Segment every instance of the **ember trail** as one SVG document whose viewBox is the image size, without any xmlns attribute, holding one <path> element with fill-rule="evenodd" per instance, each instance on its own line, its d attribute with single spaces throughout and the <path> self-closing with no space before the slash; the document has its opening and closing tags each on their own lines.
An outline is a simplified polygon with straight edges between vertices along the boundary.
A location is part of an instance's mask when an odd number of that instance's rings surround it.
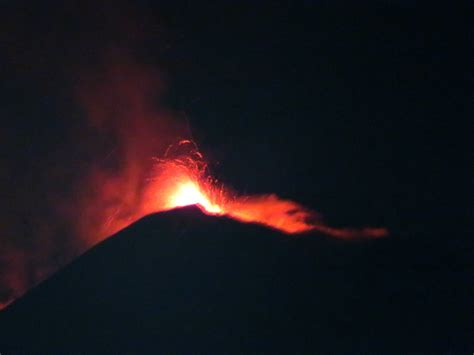
<svg viewBox="0 0 474 355">
<path fill-rule="evenodd" d="M 339 238 L 374 238 L 386 236 L 388 232 L 382 228 L 370 228 L 356 229 L 334 228 L 326 225 L 317 217 L 316 213 L 293 201 L 280 198 L 274 194 L 243 196 L 232 191 L 214 179 L 209 175 L 206 162 L 194 143 L 189 140 L 182 140 L 175 146 L 170 146 L 163 159 L 156 159 L 154 170 L 145 190 L 141 205 L 138 209 L 139 213 L 127 221 L 115 220 L 112 216 L 108 221 L 109 228 L 107 232 L 113 233 L 147 214 L 163 211 L 190 205 L 197 205 L 205 213 L 212 215 L 225 215 L 242 222 L 258 223 L 281 231 L 285 233 L 292 234 L 315 231 Z M 172 150 L 178 150 L 182 153 L 178 156 L 173 156 Z"/>
</svg>

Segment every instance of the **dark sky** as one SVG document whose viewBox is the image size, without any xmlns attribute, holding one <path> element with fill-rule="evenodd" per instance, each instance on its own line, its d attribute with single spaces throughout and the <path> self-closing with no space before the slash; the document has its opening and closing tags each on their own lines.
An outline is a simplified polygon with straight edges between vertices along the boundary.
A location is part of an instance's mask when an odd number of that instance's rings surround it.
<svg viewBox="0 0 474 355">
<path fill-rule="evenodd" d="M 56 228 L 67 230 L 70 226 L 51 211 L 77 191 L 77 182 L 92 163 L 114 154 L 113 143 L 89 130 L 76 94 L 83 81 L 117 58 L 129 57 L 159 72 L 164 93 L 156 102 L 172 111 L 190 127 L 194 138 L 207 157 L 214 175 L 242 193 L 276 192 L 321 212 L 331 224 L 380 225 L 409 236 L 464 239 L 468 231 L 462 224 L 467 215 L 464 200 L 472 187 L 467 161 L 472 158 L 467 121 L 472 119 L 472 21 L 473 7 L 467 3 L 435 6 L 428 2 L 408 1 L 334 2 L 323 1 L 279 2 L 172 2 L 159 4 L 155 1 L 117 2 L 21 2 L 2 2 L 0 13 L 0 89 L 2 126 L 0 133 L 2 143 L 0 192 L 2 196 L 0 225 L 4 230 L 0 246 L 34 249 L 37 221 L 55 219 Z M 62 258 L 62 246 L 51 257 Z M 52 239 L 51 244 L 65 243 Z"/>
</svg>

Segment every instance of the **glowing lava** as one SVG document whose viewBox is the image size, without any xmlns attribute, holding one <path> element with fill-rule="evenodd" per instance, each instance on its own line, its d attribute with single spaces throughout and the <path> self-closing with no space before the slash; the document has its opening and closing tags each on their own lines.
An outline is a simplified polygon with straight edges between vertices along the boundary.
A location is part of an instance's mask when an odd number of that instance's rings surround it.
<svg viewBox="0 0 474 355">
<path fill-rule="evenodd" d="M 217 214 L 222 213 L 222 209 L 218 205 L 214 204 L 200 191 L 199 186 L 191 181 L 187 182 L 179 185 L 176 192 L 172 193 L 169 199 L 169 206 L 173 208 L 197 204 L 202 207 L 206 211 L 210 213 Z"/>
<path fill-rule="evenodd" d="M 144 193 L 144 198 L 140 212 L 134 219 L 138 219 L 144 215 L 190 205 L 198 205 L 205 213 L 213 215 L 224 215 L 243 222 L 257 223 L 291 234 L 316 231 L 339 238 L 374 238 L 386 236 L 387 232 L 384 228 L 369 228 L 357 229 L 335 228 L 325 225 L 318 214 L 293 201 L 280 198 L 274 194 L 250 196 L 241 196 L 224 187 L 209 176 L 202 154 L 197 149 L 194 143 L 188 140 L 182 140 L 175 149 L 181 152 L 175 157 L 167 156 L 163 159 L 157 159 L 153 176 Z"/>
</svg>

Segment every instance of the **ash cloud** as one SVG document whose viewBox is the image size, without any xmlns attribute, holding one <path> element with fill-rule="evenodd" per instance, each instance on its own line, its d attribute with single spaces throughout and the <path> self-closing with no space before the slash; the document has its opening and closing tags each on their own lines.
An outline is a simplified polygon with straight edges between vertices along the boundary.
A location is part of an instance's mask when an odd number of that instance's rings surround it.
<svg viewBox="0 0 474 355">
<path fill-rule="evenodd" d="M 2 267 L 0 302 L 6 304 L 71 258 L 141 217 L 139 208 L 142 204 L 144 187 L 151 171 L 152 157 L 162 155 L 169 145 L 184 136 L 185 130 L 173 113 L 163 107 L 160 99 L 163 89 L 162 79 L 155 69 L 138 63 L 122 51 L 111 50 L 95 68 L 88 68 L 88 73 L 81 77 L 73 91 L 83 122 L 72 126 L 76 132 L 69 132 L 70 142 L 63 142 L 62 152 L 53 152 L 54 159 L 41 167 L 42 171 L 37 174 L 38 179 L 47 181 L 33 184 L 36 191 L 29 195 L 25 193 L 22 203 L 17 203 L 18 210 L 11 212 L 13 220 L 3 220 L 2 255 L 0 262 Z M 15 238 L 16 233 L 24 234 L 24 238 Z M 67 150 L 72 152 L 69 160 Z M 46 195 L 42 201 L 40 195 Z"/>
<path fill-rule="evenodd" d="M 99 140 L 106 139 L 105 158 L 100 161 L 93 161 L 85 179 L 85 189 L 81 193 L 80 202 L 83 218 L 88 223 L 77 225 L 79 234 L 92 236 L 93 240 L 107 236 L 139 217 L 136 212 L 142 201 L 144 185 L 149 177 L 153 157 L 162 155 L 168 146 L 184 135 L 184 127 L 172 112 L 164 109 L 159 100 L 162 89 L 162 82 L 155 69 L 136 64 L 126 56 L 113 54 L 113 58 L 90 80 L 85 80 L 77 86 L 78 99 L 85 111 L 89 128 L 99 134 Z"/>
<path fill-rule="evenodd" d="M 155 65 L 140 63 L 138 51 L 150 32 L 156 35 L 158 29 L 146 22 L 146 14 L 138 15 L 134 8 L 125 2 L 115 3 L 86 2 L 73 6 L 58 5 L 53 11 L 38 5 L 28 9 L 22 6 L 13 6 L 0 15 L 7 30 L 0 35 L 0 39 L 5 45 L 1 62 L 9 69 L 6 82 L 12 103 L 1 108 L 0 113 L 9 120 L 0 132 L 5 151 L 1 158 L 0 247 L 0 309 L 23 293 L 96 243 L 139 217 L 135 207 L 140 204 L 153 157 L 161 155 L 169 144 L 186 135 L 179 118 L 163 104 L 164 82 Z M 156 40 L 155 44 L 158 48 L 162 43 Z"/>
</svg>

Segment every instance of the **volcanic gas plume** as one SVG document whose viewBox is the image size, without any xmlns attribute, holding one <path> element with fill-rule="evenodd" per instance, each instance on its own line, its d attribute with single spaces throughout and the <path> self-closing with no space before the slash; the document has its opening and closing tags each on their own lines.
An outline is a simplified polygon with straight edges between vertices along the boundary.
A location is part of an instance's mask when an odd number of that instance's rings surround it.
<svg viewBox="0 0 474 355">
<path fill-rule="evenodd" d="M 116 56 L 94 70 L 90 69 L 80 79 L 75 91 L 86 120 L 77 143 L 87 153 L 80 165 L 76 161 L 67 168 L 77 170 L 76 179 L 70 183 L 69 189 L 72 193 L 58 200 L 55 207 L 63 223 L 67 225 L 72 241 L 66 242 L 68 255 L 77 255 L 145 215 L 195 203 L 206 213 L 218 216 L 222 215 L 244 222 L 258 223 L 291 234 L 314 231 L 340 238 L 374 238 L 386 235 L 386 231 L 380 228 L 346 229 L 333 228 L 324 224 L 319 215 L 295 202 L 270 194 L 250 196 L 240 195 L 212 177 L 205 159 L 190 136 L 189 128 L 171 111 L 164 109 L 159 95 L 162 91 L 162 81 L 156 69 L 137 64 L 125 57 Z M 46 248 L 31 251 L 17 250 L 2 258 L 8 272 L 1 279 L 3 290 L 7 290 L 0 301 L 5 305 L 63 264 L 52 260 L 50 253 Z M 41 267 L 47 270 L 36 277 L 31 277 L 31 270 Z M 57 220 L 43 218 L 42 225 L 54 226 Z M 12 257 L 21 254 L 21 258 Z"/>
</svg>

